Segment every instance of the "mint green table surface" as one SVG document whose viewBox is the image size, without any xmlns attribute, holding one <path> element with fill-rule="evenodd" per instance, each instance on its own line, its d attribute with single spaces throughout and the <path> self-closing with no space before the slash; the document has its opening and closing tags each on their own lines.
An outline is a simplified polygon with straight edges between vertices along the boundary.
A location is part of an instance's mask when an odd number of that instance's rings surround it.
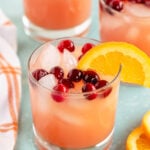
<svg viewBox="0 0 150 150">
<path fill-rule="evenodd" d="M 18 55 L 20 59 L 22 67 L 22 93 L 21 106 L 19 120 L 19 130 L 18 137 L 16 145 L 15 150 L 35 150 L 34 141 L 33 143 L 32 121 L 30 103 L 29 98 L 29 94 L 27 80 L 27 61 L 32 51 L 40 45 L 41 44 L 33 40 L 29 37 L 25 35 L 23 28 L 22 20 L 23 10 L 22 0 L 0 0 L 0 7 L 5 13 L 13 22 L 17 27 L 18 31 Z M 143 114 L 148 110 L 150 110 L 150 89 L 148 89 L 140 87 L 124 85 L 121 84 L 120 91 L 118 107 L 117 113 L 115 130 L 113 142 L 111 149 L 112 150 L 125 150 L 125 144 L 127 136 L 132 129 L 140 124 Z M 97 0 L 93 0 L 92 23 L 89 34 L 87 36 L 92 38 L 99 39 L 98 28 L 98 5 Z M 1 148 L 0 146 L 0 150 L 2 150 Z"/>
</svg>

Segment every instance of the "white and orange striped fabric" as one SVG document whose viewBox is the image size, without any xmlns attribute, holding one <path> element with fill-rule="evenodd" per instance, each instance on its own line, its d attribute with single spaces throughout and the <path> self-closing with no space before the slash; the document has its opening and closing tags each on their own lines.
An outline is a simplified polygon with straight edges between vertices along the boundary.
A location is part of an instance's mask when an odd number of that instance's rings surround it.
<svg viewBox="0 0 150 150">
<path fill-rule="evenodd" d="M 13 150 L 15 145 L 18 131 L 18 118 L 20 102 L 21 94 L 21 69 L 19 60 L 12 46 L 0 35 L 0 149 L 5 150 Z"/>
</svg>

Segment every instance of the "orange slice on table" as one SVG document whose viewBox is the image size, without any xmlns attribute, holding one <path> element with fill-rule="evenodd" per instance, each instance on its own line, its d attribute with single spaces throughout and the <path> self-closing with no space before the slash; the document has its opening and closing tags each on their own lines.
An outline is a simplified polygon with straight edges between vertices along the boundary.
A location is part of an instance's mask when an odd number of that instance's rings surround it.
<svg viewBox="0 0 150 150">
<path fill-rule="evenodd" d="M 77 68 L 84 70 L 89 69 L 93 69 L 100 73 L 106 74 L 109 75 L 113 75 L 117 72 L 120 65 L 121 63 L 122 67 L 121 76 L 121 81 L 145 86 L 146 87 L 150 87 L 150 59 L 145 53 L 135 46 L 134 45 L 123 42 L 105 42 L 94 47 L 86 53 L 83 56 L 79 61 Z"/>
<path fill-rule="evenodd" d="M 150 139 L 150 111 L 149 111 L 147 112 L 146 112 L 142 120 L 142 126 L 146 136 Z"/>
<path fill-rule="evenodd" d="M 138 127 L 134 129 L 129 135 L 127 139 L 126 146 L 126 150 L 150 150 L 150 139 L 146 136 L 142 127 Z"/>
</svg>

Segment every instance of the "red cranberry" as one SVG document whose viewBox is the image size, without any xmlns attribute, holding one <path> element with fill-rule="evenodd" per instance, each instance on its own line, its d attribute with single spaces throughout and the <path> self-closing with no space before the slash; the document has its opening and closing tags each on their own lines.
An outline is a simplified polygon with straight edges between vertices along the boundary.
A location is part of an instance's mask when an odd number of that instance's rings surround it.
<svg viewBox="0 0 150 150">
<path fill-rule="evenodd" d="M 83 85 L 82 90 L 82 92 L 90 92 L 96 90 L 95 86 L 94 85 L 90 83 L 85 83 L 87 84 Z M 92 100 L 96 98 L 97 97 L 97 93 L 93 92 L 94 93 L 87 94 L 85 95 L 88 100 Z"/>
<path fill-rule="evenodd" d="M 112 0 L 105 0 L 105 2 L 108 6 Z"/>
<path fill-rule="evenodd" d="M 79 82 L 82 78 L 83 76 L 83 72 L 81 70 L 77 69 L 73 69 L 71 70 L 70 70 L 67 76 L 68 79 L 75 82 Z"/>
<path fill-rule="evenodd" d="M 68 79 L 62 78 L 64 79 L 59 80 L 58 83 L 60 84 L 61 83 L 67 87 L 68 88 L 74 88 L 74 85 L 72 81 Z"/>
<path fill-rule="evenodd" d="M 54 76 L 58 79 L 62 79 L 64 75 L 64 72 L 62 68 L 58 66 L 53 67 L 50 71 L 50 73 L 54 74 Z"/>
<path fill-rule="evenodd" d="M 95 84 L 95 88 L 98 89 L 103 87 L 107 85 L 108 83 L 109 82 L 105 80 L 101 80 L 99 81 Z M 100 94 L 100 96 L 105 98 L 106 97 L 111 93 L 112 89 L 112 87 L 109 87 L 107 88 L 101 91 L 103 92 Z"/>
<path fill-rule="evenodd" d="M 61 53 L 62 51 L 63 53 L 64 49 L 70 50 L 68 51 L 72 52 L 76 49 L 75 48 L 73 41 L 69 40 L 64 40 L 59 43 L 57 48 L 58 48 Z"/>
<path fill-rule="evenodd" d="M 95 46 L 95 45 L 91 43 L 87 43 L 83 45 L 82 50 L 83 55 L 84 54 L 91 49 L 91 48 Z"/>
<path fill-rule="evenodd" d="M 38 69 L 32 72 L 33 77 L 37 80 L 37 81 L 49 73 L 45 70 L 43 69 Z"/>
<path fill-rule="evenodd" d="M 92 83 L 94 86 L 100 79 L 99 75 L 94 71 L 92 70 L 86 70 L 88 71 L 84 71 L 83 80 L 85 83 Z"/>
<path fill-rule="evenodd" d="M 103 90 L 100 96 L 105 98 L 106 97 L 111 93 L 112 89 L 112 87 L 110 87 L 108 88 Z"/>
<path fill-rule="evenodd" d="M 144 0 L 144 2 L 146 6 L 150 6 L 150 0 Z"/>
<path fill-rule="evenodd" d="M 104 80 L 100 80 L 95 84 L 95 88 L 98 89 L 103 87 L 107 85 L 108 81 Z"/>
<path fill-rule="evenodd" d="M 82 54 L 78 57 L 78 61 L 81 59 L 84 54 Z"/>
<path fill-rule="evenodd" d="M 135 0 L 136 3 L 144 3 L 145 0 Z"/>
<path fill-rule="evenodd" d="M 121 11 L 123 8 L 123 1 L 119 0 L 111 0 L 108 5 L 112 8 L 118 11 Z"/>
<path fill-rule="evenodd" d="M 53 91 L 51 95 L 52 95 L 53 100 L 57 101 L 55 102 L 60 102 L 64 101 L 64 92 L 65 94 L 68 90 L 65 85 L 61 84 L 57 84 L 53 89 L 56 91 Z"/>
</svg>

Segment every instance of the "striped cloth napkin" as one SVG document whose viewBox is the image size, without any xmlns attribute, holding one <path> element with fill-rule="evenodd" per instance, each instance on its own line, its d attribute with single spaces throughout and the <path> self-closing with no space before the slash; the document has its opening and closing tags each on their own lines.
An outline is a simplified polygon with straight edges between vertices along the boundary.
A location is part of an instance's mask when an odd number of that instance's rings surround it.
<svg viewBox="0 0 150 150">
<path fill-rule="evenodd" d="M 10 32 L 1 34 L 1 29 L 4 28 L 2 23 L 0 23 L 0 149 L 3 150 L 13 150 L 15 145 L 18 131 L 18 117 L 20 104 L 21 92 L 21 68 L 19 60 L 16 54 L 16 49 L 11 45 L 11 41 L 8 41 L 7 38 L 4 38 L 4 35 L 7 34 L 7 36 L 11 36 Z M 9 29 L 8 25 L 7 24 L 7 29 Z M 1 19 L 1 14 L 0 16 L 0 21 Z M 17 37 L 13 37 L 11 38 L 15 38 Z"/>
</svg>

